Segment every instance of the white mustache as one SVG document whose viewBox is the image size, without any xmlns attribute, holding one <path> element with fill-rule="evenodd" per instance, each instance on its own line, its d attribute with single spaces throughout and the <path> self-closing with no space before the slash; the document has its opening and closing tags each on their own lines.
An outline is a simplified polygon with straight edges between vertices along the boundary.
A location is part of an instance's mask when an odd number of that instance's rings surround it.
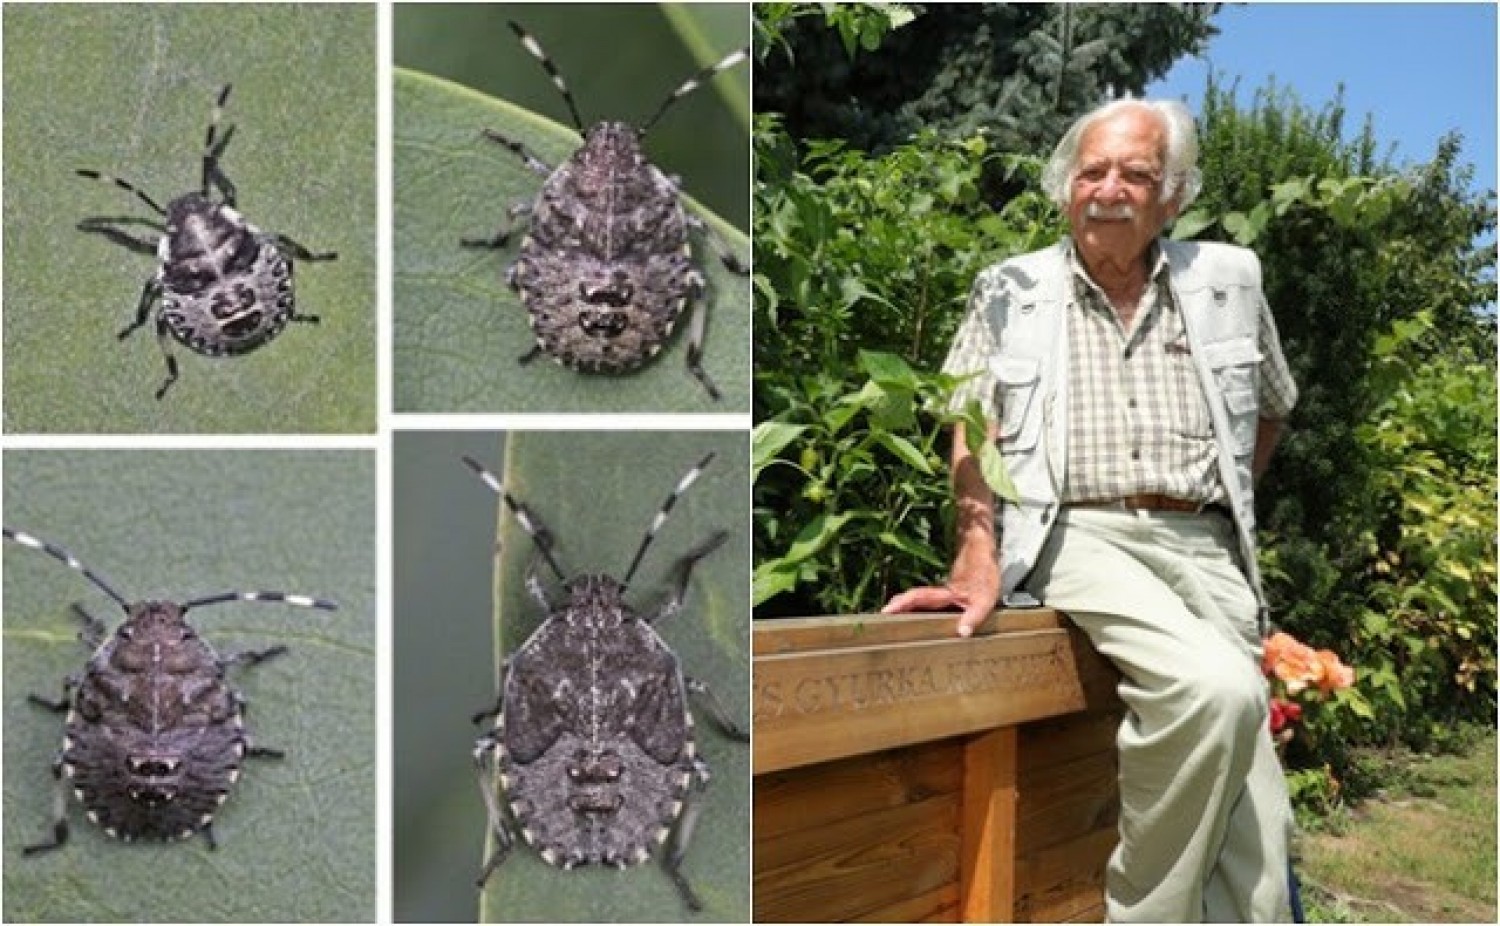
<svg viewBox="0 0 1500 926">
<path fill-rule="evenodd" d="M 1135 211 L 1132 206 L 1125 204 L 1108 207 L 1095 202 L 1086 203 L 1084 214 L 1086 219 L 1097 220 L 1133 220 L 1135 216 Z"/>
</svg>

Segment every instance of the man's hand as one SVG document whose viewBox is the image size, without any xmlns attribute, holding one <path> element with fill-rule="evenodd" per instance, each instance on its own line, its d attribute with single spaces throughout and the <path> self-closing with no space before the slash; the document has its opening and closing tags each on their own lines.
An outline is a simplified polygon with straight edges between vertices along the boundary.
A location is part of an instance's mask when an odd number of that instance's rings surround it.
<svg viewBox="0 0 1500 926">
<path fill-rule="evenodd" d="M 882 615 L 913 611 L 958 609 L 962 611 L 957 623 L 956 632 L 961 637 L 970 637 L 976 627 L 986 619 L 998 604 L 1000 586 L 998 566 L 991 556 L 960 557 L 946 585 L 913 588 L 894 596 L 881 610 Z"/>
</svg>

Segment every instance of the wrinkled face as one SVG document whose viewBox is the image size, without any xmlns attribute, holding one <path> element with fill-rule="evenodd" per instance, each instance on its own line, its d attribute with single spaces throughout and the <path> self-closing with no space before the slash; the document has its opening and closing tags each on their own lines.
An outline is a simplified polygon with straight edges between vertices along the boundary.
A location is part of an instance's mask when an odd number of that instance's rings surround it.
<svg viewBox="0 0 1500 926">
<path fill-rule="evenodd" d="M 1088 264 L 1100 259 L 1120 263 L 1140 259 L 1177 210 L 1176 198 L 1163 203 L 1160 198 L 1164 174 L 1166 131 L 1161 119 L 1149 109 L 1129 107 L 1091 125 L 1080 139 L 1075 171 L 1071 182 L 1068 215 L 1075 240 Z"/>
</svg>

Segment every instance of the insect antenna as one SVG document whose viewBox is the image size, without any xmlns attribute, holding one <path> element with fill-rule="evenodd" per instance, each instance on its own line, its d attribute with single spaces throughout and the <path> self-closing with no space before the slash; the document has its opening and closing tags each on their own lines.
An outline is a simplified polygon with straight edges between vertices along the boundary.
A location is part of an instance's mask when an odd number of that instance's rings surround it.
<svg viewBox="0 0 1500 926">
<path fill-rule="evenodd" d="M 736 50 L 716 64 L 704 69 L 687 80 L 667 97 L 652 117 L 643 124 L 638 133 L 643 136 L 656 124 L 674 103 L 697 89 L 717 74 L 740 63 L 749 57 L 750 49 L 746 47 Z"/>
<path fill-rule="evenodd" d="M 510 493 L 506 491 L 498 478 L 470 457 L 464 456 L 461 460 L 488 486 L 501 497 L 526 532 L 533 540 L 538 551 L 549 567 L 560 581 L 566 581 L 566 577 L 551 554 L 547 532 L 542 528 L 538 527 L 526 506 L 516 501 Z"/>
<path fill-rule="evenodd" d="M 76 174 L 83 177 L 110 183 L 133 194 L 160 216 L 166 217 L 166 211 L 152 198 L 133 184 L 120 178 L 89 169 L 76 169 Z"/>
<path fill-rule="evenodd" d="M 206 130 L 202 169 L 202 195 L 209 196 L 211 180 L 216 177 L 218 160 L 232 137 L 235 127 L 231 125 L 220 137 L 218 133 L 218 125 L 232 88 L 232 84 L 226 84 L 219 92 Z"/>
<path fill-rule="evenodd" d="M 581 134 L 585 134 L 585 128 L 573 97 L 562 76 L 535 38 L 514 21 L 508 21 L 508 25 L 518 38 L 525 49 L 541 64 L 555 87 L 564 98 L 577 131 Z"/>
<path fill-rule="evenodd" d="M 191 600 L 180 605 L 181 610 L 185 612 L 193 608 L 209 605 L 237 601 L 274 602 L 284 603 L 300 607 L 331 611 L 338 610 L 335 602 L 303 595 L 271 591 L 243 592 L 236 591 L 201 597 Z"/>
<path fill-rule="evenodd" d="M 8 527 L 3 527 L 4 538 L 46 553 L 71 568 L 81 573 L 125 611 L 129 612 L 129 603 L 104 579 L 66 550 L 40 538 Z"/>
<path fill-rule="evenodd" d="M 705 468 L 715 458 L 715 453 L 710 452 L 684 475 L 655 516 L 642 539 L 622 582 L 622 586 L 628 586 L 645 553 L 679 497 L 695 482 Z"/>
</svg>

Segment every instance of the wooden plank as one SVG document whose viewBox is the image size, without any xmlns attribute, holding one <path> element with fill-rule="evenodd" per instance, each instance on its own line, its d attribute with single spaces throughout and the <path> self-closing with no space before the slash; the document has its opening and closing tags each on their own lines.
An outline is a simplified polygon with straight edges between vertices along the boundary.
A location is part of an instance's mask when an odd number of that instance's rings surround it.
<svg viewBox="0 0 1500 926">
<path fill-rule="evenodd" d="M 881 809 L 915 803 L 941 793 L 957 794 L 963 779 L 962 740 L 951 739 L 759 776 L 754 780 L 754 833 L 758 840 L 799 830 L 816 828 Z"/>
<path fill-rule="evenodd" d="M 1028 778 L 1046 776 L 1049 766 L 1069 762 L 1086 755 L 1115 754 L 1117 750 L 1117 735 L 1124 708 L 1115 705 L 1103 710 L 1042 720 L 1025 725 L 1021 730 L 1020 752 L 1023 758 L 1021 772 L 1023 785 Z"/>
<path fill-rule="evenodd" d="M 1016 875 L 1019 895 L 1015 917 L 1018 922 L 1056 921 L 1062 915 L 1055 909 L 1059 906 L 1080 910 L 1102 901 L 1106 863 L 1118 840 L 1116 828 L 1110 825 L 1066 842 L 1035 851 L 1018 853 L 1016 861 Z"/>
<path fill-rule="evenodd" d="M 1113 699 L 1115 672 L 1076 631 L 1052 629 L 1019 631 L 965 639 L 955 637 L 891 647 L 857 647 L 757 657 L 754 661 L 754 773 L 758 774 L 947 737 L 1003 727 L 1100 706 Z"/>
<path fill-rule="evenodd" d="M 1011 726 L 976 736 L 964 748 L 964 803 L 961 821 L 961 917 L 964 922 L 1009 922 L 1013 917 L 1015 886 L 1013 867 L 1017 824 L 1017 730 Z"/>
<path fill-rule="evenodd" d="M 878 908 L 888 907 L 958 881 L 958 796 L 950 794 L 809 830 L 754 841 L 754 920 L 758 922 L 843 922 Z"/>
<path fill-rule="evenodd" d="M 959 902 L 959 889 L 957 884 L 949 882 L 934 890 L 885 907 L 869 910 L 855 917 L 852 921 L 878 923 L 958 922 Z"/>
<path fill-rule="evenodd" d="M 1016 850 L 1025 855 L 1097 830 L 1114 826 L 1118 821 L 1118 762 L 1113 753 L 1082 757 L 1046 768 L 1046 776 L 1035 777 L 1023 773 L 1018 812 Z"/>
<path fill-rule="evenodd" d="M 958 613 L 931 612 L 889 615 L 869 614 L 756 620 L 752 626 L 752 654 L 756 656 L 850 647 L 881 646 L 954 638 Z M 1053 609 L 1036 609 L 996 611 L 975 630 L 978 636 L 1043 629 L 1064 629 L 1071 624 Z"/>
</svg>

